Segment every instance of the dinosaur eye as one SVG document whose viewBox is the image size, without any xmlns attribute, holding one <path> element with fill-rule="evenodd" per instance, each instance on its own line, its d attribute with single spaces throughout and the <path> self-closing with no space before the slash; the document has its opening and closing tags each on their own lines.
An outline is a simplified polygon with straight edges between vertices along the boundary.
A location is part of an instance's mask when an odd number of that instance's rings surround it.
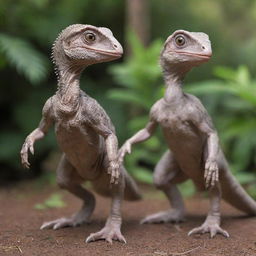
<svg viewBox="0 0 256 256">
<path fill-rule="evenodd" d="M 185 42 L 185 37 L 181 35 L 178 35 L 175 39 L 175 43 L 179 46 L 183 46 L 184 45 L 186 41 Z"/>
<path fill-rule="evenodd" d="M 96 37 L 95 36 L 93 33 L 86 33 L 85 36 L 86 41 L 91 42 L 95 41 Z"/>
</svg>

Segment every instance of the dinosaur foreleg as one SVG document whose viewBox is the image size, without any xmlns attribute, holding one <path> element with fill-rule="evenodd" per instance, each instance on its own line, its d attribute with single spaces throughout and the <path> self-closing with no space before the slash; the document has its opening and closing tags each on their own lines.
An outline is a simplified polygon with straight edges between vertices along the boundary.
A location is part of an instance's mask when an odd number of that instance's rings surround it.
<svg viewBox="0 0 256 256">
<path fill-rule="evenodd" d="M 174 222 L 180 222 L 184 220 L 185 212 L 185 208 L 182 197 L 177 187 L 173 181 L 180 175 L 181 180 L 180 181 L 186 179 L 186 177 L 181 177 L 183 176 L 171 152 L 167 151 L 163 156 L 157 165 L 154 172 L 154 182 L 157 188 L 163 191 L 167 197 L 171 205 L 171 209 L 153 214 L 146 217 L 141 221 L 142 224 L 151 223 Z"/>
<path fill-rule="evenodd" d="M 122 172 L 119 178 L 119 180 L 118 184 L 112 185 L 111 189 L 112 197 L 111 209 L 110 214 L 103 229 L 102 229 L 98 232 L 90 234 L 88 238 L 86 239 L 86 243 L 98 240 L 105 240 L 110 243 L 112 243 L 112 240 L 115 240 L 126 243 L 126 241 L 124 237 L 121 232 L 121 225 L 122 221 L 121 216 L 121 203 L 123 199 L 124 189 L 124 179 L 123 172 Z"/>
<path fill-rule="evenodd" d="M 95 199 L 92 193 L 83 188 L 80 184 L 80 177 L 78 177 L 74 168 L 66 159 L 64 156 L 63 156 L 58 167 L 57 172 L 57 182 L 60 187 L 67 190 L 84 201 L 81 210 L 69 217 L 65 217 L 57 219 L 52 221 L 46 222 L 41 226 L 41 229 L 48 229 L 46 228 L 58 229 L 69 226 L 73 227 L 78 226 L 84 223 L 88 223 L 90 221 L 90 217 L 95 207 Z"/>
<path fill-rule="evenodd" d="M 227 231 L 223 230 L 220 226 L 221 219 L 220 215 L 220 211 L 221 191 L 220 184 L 218 183 L 213 187 L 211 188 L 209 192 L 210 198 L 210 209 L 208 213 L 207 217 L 204 223 L 199 227 L 193 229 L 187 234 L 190 235 L 198 233 L 210 233 L 210 237 L 213 238 L 217 233 L 221 234 L 226 237 L 230 237 Z"/>
</svg>

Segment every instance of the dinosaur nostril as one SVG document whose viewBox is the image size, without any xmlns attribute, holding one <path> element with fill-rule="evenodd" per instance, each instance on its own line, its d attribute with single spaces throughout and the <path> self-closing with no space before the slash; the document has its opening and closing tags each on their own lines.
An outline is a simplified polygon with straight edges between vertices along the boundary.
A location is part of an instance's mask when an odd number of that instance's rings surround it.
<svg viewBox="0 0 256 256">
<path fill-rule="evenodd" d="M 202 49 L 205 49 L 204 45 L 203 47 L 202 45 Z"/>
<path fill-rule="evenodd" d="M 117 48 L 117 46 L 118 45 L 114 44 L 114 47 Z"/>
</svg>

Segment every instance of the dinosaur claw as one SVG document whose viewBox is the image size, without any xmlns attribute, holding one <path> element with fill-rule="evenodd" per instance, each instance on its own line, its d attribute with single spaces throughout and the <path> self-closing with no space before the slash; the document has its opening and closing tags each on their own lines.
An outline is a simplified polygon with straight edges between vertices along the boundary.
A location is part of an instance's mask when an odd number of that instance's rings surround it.
<svg viewBox="0 0 256 256">
<path fill-rule="evenodd" d="M 210 233 L 210 238 L 212 238 L 216 236 L 216 234 L 220 234 L 227 238 L 229 237 L 229 236 L 228 232 L 222 229 L 216 221 L 212 222 L 208 222 L 206 219 L 206 222 L 199 227 L 197 227 L 191 230 L 188 234 L 188 236 L 199 233 L 199 234 Z"/>
<path fill-rule="evenodd" d="M 93 242 L 99 240 L 104 240 L 111 244 L 112 244 L 114 239 L 115 240 L 125 243 L 127 242 L 121 233 L 120 228 L 113 226 L 105 226 L 103 229 L 96 233 L 91 233 L 86 240 L 86 243 Z"/>
</svg>

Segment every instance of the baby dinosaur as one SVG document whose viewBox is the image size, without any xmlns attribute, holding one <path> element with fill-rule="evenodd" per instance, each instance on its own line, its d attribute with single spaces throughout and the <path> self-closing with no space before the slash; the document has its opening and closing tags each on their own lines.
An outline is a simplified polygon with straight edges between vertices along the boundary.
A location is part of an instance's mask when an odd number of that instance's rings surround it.
<svg viewBox="0 0 256 256">
<path fill-rule="evenodd" d="M 142 220 L 142 223 L 149 223 L 172 222 L 182 221 L 185 215 L 185 210 L 181 195 L 177 188 L 176 184 L 180 183 L 188 179 L 192 179 L 197 188 L 201 190 L 208 188 L 210 197 L 210 209 L 204 223 L 199 227 L 193 229 L 187 234 L 204 233 L 209 232 L 212 238 L 219 233 L 229 238 L 229 233 L 220 227 L 220 209 L 221 193 L 225 200 L 238 209 L 243 211 L 251 215 L 256 215 L 256 204 L 254 200 L 249 197 L 232 175 L 229 169 L 228 164 L 220 147 L 217 133 L 214 127 L 211 119 L 201 102 L 194 96 L 183 92 L 182 87 L 184 77 L 193 67 L 208 61 L 212 55 L 211 44 L 207 35 L 203 33 L 190 32 L 182 30 L 178 30 L 168 37 L 161 52 L 160 61 L 166 85 L 166 89 L 164 97 L 155 103 L 151 109 L 150 114 L 150 120 L 146 127 L 127 140 L 120 150 L 120 161 L 122 161 L 126 153 L 131 153 L 131 146 L 132 144 L 144 141 L 151 137 L 158 124 L 161 126 L 168 145 L 169 149 L 162 157 L 155 168 L 154 175 L 154 182 L 157 188 L 161 189 L 167 197 L 172 207 L 172 209 L 151 215 Z"/>
<path fill-rule="evenodd" d="M 82 72 L 87 66 L 97 63 L 111 61 L 120 58 L 123 53 L 122 47 L 108 28 L 80 24 L 76 24 L 68 27 L 62 31 L 54 43 L 52 56 L 58 78 L 58 89 L 55 95 L 49 98 L 44 105 L 42 113 L 42 119 L 38 127 L 31 133 L 27 137 L 21 151 L 21 159 L 24 166 L 29 168 L 28 155 L 29 151 L 34 154 L 34 143 L 45 136 L 50 127 L 54 124 L 58 144 L 63 152 L 57 171 L 57 184 L 83 200 L 83 205 L 80 211 L 68 218 L 61 218 L 42 224 L 41 229 L 51 228 L 56 229 L 68 226 L 74 227 L 89 221 L 95 206 L 95 199 L 92 193 L 80 185 L 85 181 L 91 182 L 95 191 L 104 196 L 112 197 L 112 202 L 110 214 L 103 229 L 96 233 L 91 234 L 85 241 L 88 242 L 103 239 L 111 243 L 115 240 L 126 242 L 120 230 L 121 226 L 121 217 L 120 208 L 123 197 L 128 200 L 136 200 L 140 198 L 137 186 L 118 161 L 118 143 L 114 127 L 105 111 L 96 101 L 81 90 L 79 84 L 79 79 Z"/>
</svg>

